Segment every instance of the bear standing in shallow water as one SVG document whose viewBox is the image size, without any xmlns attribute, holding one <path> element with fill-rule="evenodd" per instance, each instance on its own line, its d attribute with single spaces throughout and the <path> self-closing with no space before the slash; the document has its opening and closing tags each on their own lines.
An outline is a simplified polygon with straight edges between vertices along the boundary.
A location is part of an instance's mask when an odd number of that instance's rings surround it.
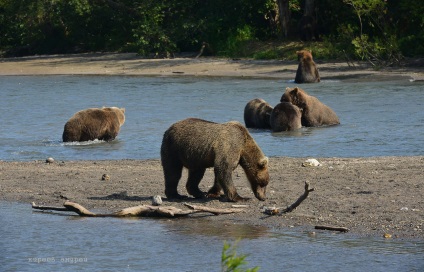
<svg viewBox="0 0 424 272">
<path fill-rule="evenodd" d="M 306 127 L 314 127 L 326 125 L 333 125 L 340 124 L 339 118 L 336 114 L 332 109 L 321 102 L 315 97 L 307 94 L 305 91 L 298 87 L 292 88 L 287 87 L 285 92 L 282 96 L 280 102 L 289 102 L 299 107 L 302 112 L 302 116 L 301 121 L 302 125 Z"/>
<path fill-rule="evenodd" d="M 311 52 L 310 52 L 306 50 L 301 50 L 296 52 L 298 56 L 299 63 L 295 79 L 295 83 L 315 83 L 320 82 L 320 77 L 315 63 L 313 60 Z"/>
<path fill-rule="evenodd" d="M 244 119 L 246 127 L 251 128 L 263 128 L 261 129 L 271 128 L 270 123 L 270 116 L 273 109 L 271 105 L 269 105 L 266 101 L 262 99 L 257 98 L 248 102 L 245 107 L 244 112 Z"/>
<path fill-rule="evenodd" d="M 193 118 L 189 118 L 173 124 L 164 134 L 161 149 L 161 158 L 165 181 L 165 193 L 168 198 L 185 198 L 176 191 L 182 174 L 183 167 L 188 168 L 188 179 L 186 185 L 187 192 L 196 198 L 211 197 L 219 197 L 222 190 L 229 201 L 239 201 L 244 199 L 237 192 L 232 180 L 232 171 L 240 164 L 244 171 L 250 184 L 255 197 L 260 200 L 265 200 L 266 187 L 269 181 L 268 160 L 244 126 L 238 122 L 234 121 L 220 124 Z M 206 168 L 214 167 L 215 180 L 214 184 L 207 194 L 201 191 L 198 186 L 205 173 Z"/>
<path fill-rule="evenodd" d="M 67 121 L 64 127 L 63 135 L 62 136 L 63 142 L 83 141 L 96 140 L 94 139 L 109 141 L 115 139 L 125 121 L 125 108 L 109 107 L 104 107 L 102 108 L 91 108 L 79 111 Z"/>
<path fill-rule="evenodd" d="M 275 106 L 271 114 L 270 118 L 270 122 L 273 132 L 291 131 L 302 128 L 301 120 L 302 114 L 300 109 L 296 106 L 291 103 L 287 102 L 282 102 Z"/>
</svg>

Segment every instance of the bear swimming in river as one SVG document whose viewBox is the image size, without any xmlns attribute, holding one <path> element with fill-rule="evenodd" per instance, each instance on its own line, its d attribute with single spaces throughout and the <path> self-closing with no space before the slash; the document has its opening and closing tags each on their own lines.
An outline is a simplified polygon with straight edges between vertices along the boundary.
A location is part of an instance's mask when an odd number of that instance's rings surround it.
<svg viewBox="0 0 424 272">
<path fill-rule="evenodd" d="M 314 127 L 328 125 L 333 125 L 340 124 L 339 118 L 336 114 L 332 109 L 321 102 L 315 97 L 307 94 L 305 91 L 298 87 L 292 88 L 287 87 L 285 92 L 282 96 L 280 102 L 289 102 L 295 105 L 301 109 L 302 113 L 302 117 L 301 122 L 303 126 L 308 127 Z"/>
<path fill-rule="evenodd" d="M 115 139 L 125 121 L 125 108 L 109 107 L 104 107 L 102 108 L 91 108 L 79 111 L 70 118 L 65 125 L 62 137 L 63 142 L 83 141 L 96 140 L 94 139 L 109 141 Z"/>
<path fill-rule="evenodd" d="M 244 126 L 238 122 L 234 121 L 221 124 L 194 118 L 189 118 L 173 124 L 164 134 L 161 149 L 161 160 L 163 168 L 165 181 L 165 195 L 169 198 L 185 198 L 176 191 L 184 167 L 188 169 L 188 179 L 186 185 L 187 193 L 197 198 L 209 197 L 214 198 L 220 197 L 222 189 L 228 201 L 236 202 L 244 199 L 237 192 L 232 179 L 232 172 L 239 165 L 243 168 L 255 197 L 260 200 L 264 200 L 266 196 L 266 187 L 269 183 L 268 160 Z M 206 168 L 214 167 L 214 184 L 207 194 L 201 191 L 198 186 L 205 173 Z"/>
</svg>

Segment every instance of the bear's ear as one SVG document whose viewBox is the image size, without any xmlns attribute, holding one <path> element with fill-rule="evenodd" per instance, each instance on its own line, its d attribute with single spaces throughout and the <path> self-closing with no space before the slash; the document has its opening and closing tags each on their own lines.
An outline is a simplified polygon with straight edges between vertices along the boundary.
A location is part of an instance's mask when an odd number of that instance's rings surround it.
<svg viewBox="0 0 424 272">
<path fill-rule="evenodd" d="M 299 89 L 296 85 L 296 87 L 292 89 L 293 94 L 297 94 L 299 90 Z"/>
<path fill-rule="evenodd" d="M 268 157 L 266 157 L 262 158 L 259 162 L 258 165 L 260 169 L 264 169 L 268 164 Z"/>
</svg>

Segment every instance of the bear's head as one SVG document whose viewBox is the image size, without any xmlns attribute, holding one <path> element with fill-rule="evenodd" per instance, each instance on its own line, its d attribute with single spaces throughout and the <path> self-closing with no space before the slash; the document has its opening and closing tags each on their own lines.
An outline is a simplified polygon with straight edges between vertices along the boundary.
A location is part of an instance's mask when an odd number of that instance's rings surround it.
<svg viewBox="0 0 424 272">
<path fill-rule="evenodd" d="M 125 108 L 111 107 L 104 107 L 101 109 L 108 111 L 113 111 L 117 116 L 121 127 L 125 122 Z"/>
<path fill-rule="evenodd" d="M 307 50 L 299 50 L 301 51 L 296 51 L 296 53 L 298 57 L 298 61 L 300 61 L 304 60 L 311 61 L 313 60 L 312 56 L 312 52 Z"/>
<path fill-rule="evenodd" d="M 268 157 L 264 156 L 257 162 L 256 169 L 256 173 L 254 178 L 248 176 L 250 175 L 246 173 L 254 194 L 257 199 L 263 201 L 266 199 L 266 188 L 270 180 L 268 168 L 269 162 Z"/>
<path fill-rule="evenodd" d="M 306 92 L 300 88 L 299 87 L 295 87 L 293 88 L 287 87 L 284 94 L 282 96 L 280 100 L 280 102 L 289 102 L 303 110 L 306 104 L 307 96 Z"/>
</svg>

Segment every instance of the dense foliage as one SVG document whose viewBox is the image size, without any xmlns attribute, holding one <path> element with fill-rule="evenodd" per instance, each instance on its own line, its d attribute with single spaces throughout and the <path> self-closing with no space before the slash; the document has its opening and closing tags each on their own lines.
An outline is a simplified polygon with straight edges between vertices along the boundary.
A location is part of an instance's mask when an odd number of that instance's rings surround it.
<svg viewBox="0 0 424 272">
<path fill-rule="evenodd" d="M 198 51 L 203 43 L 207 43 L 207 53 L 217 55 L 233 56 L 240 55 L 240 45 L 247 41 L 277 41 L 284 42 L 302 39 L 324 41 L 334 55 L 347 54 L 373 62 L 379 65 L 396 63 L 403 56 L 424 56 L 424 5 L 415 0 L 235 0 L 187 0 L 183 1 L 173 0 L 0 0 L 0 50 L 4 55 L 15 56 L 36 54 L 68 53 L 94 51 L 108 51 L 137 52 L 145 56 L 164 56 L 183 51 Z M 305 18 L 311 18 L 313 26 L 310 35 L 303 35 L 300 26 Z M 279 7 L 289 10 L 284 13 L 279 13 Z M 282 25 L 283 18 L 289 24 Z"/>
</svg>

